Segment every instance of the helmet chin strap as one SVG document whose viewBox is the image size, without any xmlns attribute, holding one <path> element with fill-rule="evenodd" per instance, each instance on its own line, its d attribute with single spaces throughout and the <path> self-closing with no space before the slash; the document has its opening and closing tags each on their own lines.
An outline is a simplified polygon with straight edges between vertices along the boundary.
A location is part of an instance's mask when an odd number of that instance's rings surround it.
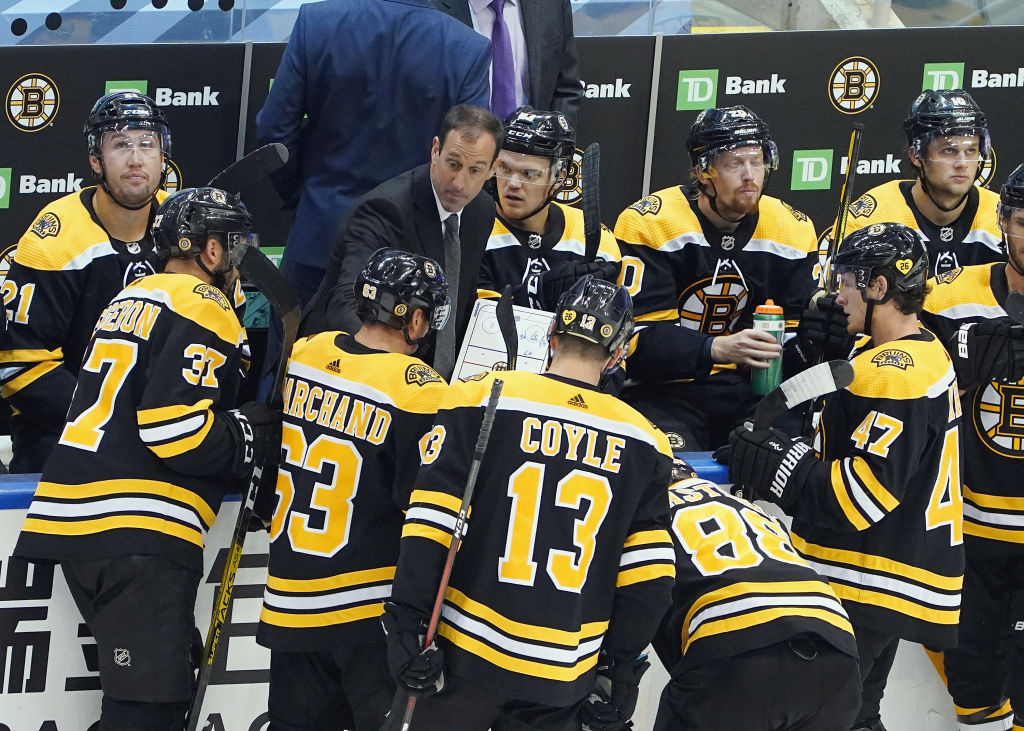
<svg viewBox="0 0 1024 731">
<path fill-rule="evenodd" d="M 1018 274 L 1024 278 L 1024 271 L 1018 266 L 1014 256 L 1012 255 L 1010 245 L 1006 238 L 1005 233 L 1003 236 L 1003 245 L 1004 245 L 1007 257 L 1007 264 Z"/>
</svg>

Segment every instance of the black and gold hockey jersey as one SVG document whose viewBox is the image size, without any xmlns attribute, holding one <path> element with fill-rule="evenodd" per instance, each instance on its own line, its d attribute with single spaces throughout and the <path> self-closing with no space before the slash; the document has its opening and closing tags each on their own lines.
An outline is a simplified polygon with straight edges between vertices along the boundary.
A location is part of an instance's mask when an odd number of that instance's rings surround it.
<svg viewBox="0 0 1024 731">
<path fill-rule="evenodd" d="M 620 214 L 614 231 L 623 257 L 621 283 L 629 289 L 639 325 L 668 322 L 709 335 L 726 335 L 751 327 L 755 308 L 770 299 L 783 308 L 789 330 L 795 329 L 816 285 L 813 273 L 818 260 L 815 230 L 808 217 L 777 198 L 762 196 L 757 215 L 746 216 L 734 233 L 719 232 L 698 209 L 697 200 L 688 199 L 681 187 L 663 189 L 638 201 Z M 657 327 L 641 329 L 634 348 L 637 352 L 657 346 Z"/>
<path fill-rule="evenodd" d="M 130 553 L 159 554 L 201 570 L 203 539 L 231 482 L 228 475 L 236 449 L 223 410 L 233 407 L 239 384 L 243 330 L 227 297 L 218 289 L 188 274 L 165 273 L 148 276 L 126 287 L 103 311 L 84 359 L 66 425 L 42 475 L 16 548 L 16 554 L 32 559 L 97 558 Z"/>
<path fill-rule="evenodd" d="M 964 530 L 969 542 L 976 541 L 984 544 L 986 553 L 1020 553 L 1024 548 L 1024 415 L 1024 381 L 1016 383 L 985 383 L 968 391 L 962 398 L 969 414 L 963 427 L 964 463 Z M 921 321 L 934 331 L 949 348 L 957 347 L 955 337 L 961 324 L 986 320 L 1009 320 L 1004 309 L 1008 288 L 1004 262 L 951 270 L 931 281 L 932 287 L 921 316 Z"/>
<path fill-rule="evenodd" d="M 706 479 L 690 478 L 670 486 L 669 497 L 676 556 L 676 583 L 673 592 L 673 605 L 656 648 L 665 667 L 674 674 L 707 661 L 731 657 L 806 634 L 816 634 L 842 652 L 857 658 L 856 641 L 846 612 L 826 581 L 792 548 L 788 531 L 781 523 L 751 503 L 728 494 Z"/>
<path fill-rule="evenodd" d="M 19 241 L 2 290 L 9 328 L 0 338 L 0 390 L 16 411 L 28 414 L 35 419 L 59 426 L 66 412 L 95 323 L 114 296 L 134 280 L 154 273 L 159 263 L 149 233 L 142 241 L 129 243 L 113 240 L 100 223 L 91 204 L 96 187 L 89 187 L 51 202 Z M 168 194 L 158 190 L 157 201 L 162 201 Z"/>
<path fill-rule="evenodd" d="M 317 651 L 343 643 L 358 644 L 382 636 L 379 622 L 394 576 L 405 509 L 418 466 L 418 442 L 431 428 L 438 405 L 447 388 L 443 379 L 422 361 L 411 356 L 368 349 L 346 333 L 326 332 L 297 342 L 289 361 L 285 392 L 282 459 L 277 482 L 278 501 L 270 529 L 271 541 L 267 585 L 257 640 L 269 648 L 290 651 Z"/>
<path fill-rule="evenodd" d="M 958 219 L 948 226 L 936 226 L 920 212 L 913 200 L 911 190 L 915 181 L 898 180 L 887 182 L 868 191 L 850 205 L 845 232 L 846 236 L 874 223 L 885 222 L 901 223 L 915 230 L 922 236 L 929 254 L 929 270 L 932 275 L 938 275 L 958 267 L 999 261 L 1004 258 L 1001 246 L 1002 237 L 998 224 L 996 210 L 1000 196 L 987 189 L 973 186 L 964 209 Z"/>
<path fill-rule="evenodd" d="M 498 297 L 507 285 L 512 285 L 513 304 L 541 310 L 538 298 L 538 279 L 541 274 L 564 262 L 585 261 L 585 241 L 583 215 L 580 210 L 554 202 L 549 205 L 547 231 L 542 235 L 520 229 L 506 219 L 498 212 L 483 256 L 478 285 L 478 297 Z M 611 231 L 603 226 L 597 254 L 597 261 L 616 262 L 620 260 L 618 245 Z"/>
<path fill-rule="evenodd" d="M 852 360 L 855 376 L 851 386 L 825 399 L 817 436 L 819 455 L 829 468 L 826 481 L 807 484 L 791 509 L 793 546 L 826 578 L 846 609 L 853 624 L 941 649 L 955 645 L 964 567 L 958 389 L 950 358 L 934 334 L 924 329 L 920 333 L 878 345 L 869 340 L 856 350 Z"/>
<path fill-rule="evenodd" d="M 666 437 L 632 408 L 584 383 L 552 376 L 512 371 L 499 374 L 505 383 L 475 488 L 466 537 L 455 560 L 439 629 L 449 671 L 470 678 L 503 697 L 556 706 L 572 705 L 594 687 L 596 661 L 602 648 L 614 658 L 636 658 L 651 640 L 669 603 L 675 558 L 668 532 L 667 489 L 671 455 Z M 455 524 L 493 374 L 451 385 L 432 432 L 424 441 L 419 472 L 406 521 L 392 600 L 430 614 Z"/>
</svg>

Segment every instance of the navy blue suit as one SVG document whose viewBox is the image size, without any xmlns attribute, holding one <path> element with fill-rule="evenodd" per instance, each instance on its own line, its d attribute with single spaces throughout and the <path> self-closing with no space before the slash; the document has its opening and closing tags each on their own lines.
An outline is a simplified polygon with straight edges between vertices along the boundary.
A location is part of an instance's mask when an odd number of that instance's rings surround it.
<svg viewBox="0 0 1024 731">
<path fill-rule="evenodd" d="M 324 269 L 346 213 L 356 199 L 384 181 L 429 160 L 431 142 L 449 108 L 461 102 L 488 107 L 490 43 L 463 24 L 434 8 L 428 0 L 330 0 L 302 5 L 267 101 L 256 120 L 260 142 L 283 142 L 290 150 L 289 168 L 274 179 L 283 200 L 297 202 L 295 221 L 288 239 L 285 258 L 304 267 Z"/>
</svg>

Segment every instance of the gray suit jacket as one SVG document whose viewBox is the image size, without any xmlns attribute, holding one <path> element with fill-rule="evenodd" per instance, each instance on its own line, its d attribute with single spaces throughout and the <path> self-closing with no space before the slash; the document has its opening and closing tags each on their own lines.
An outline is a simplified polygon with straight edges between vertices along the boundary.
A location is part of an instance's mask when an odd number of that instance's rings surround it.
<svg viewBox="0 0 1024 731">
<path fill-rule="evenodd" d="M 575 127 L 582 91 L 580 84 L 577 54 L 573 31 L 572 14 L 569 0 L 519 0 L 527 49 L 529 76 L 529 88 L 527 92 L 530 104 L 536 109 L 548 111 L 561 111 Z M 472 20 L 468 0 L 432 0 L 438 8 L 472 28 Z"/>
</svg>

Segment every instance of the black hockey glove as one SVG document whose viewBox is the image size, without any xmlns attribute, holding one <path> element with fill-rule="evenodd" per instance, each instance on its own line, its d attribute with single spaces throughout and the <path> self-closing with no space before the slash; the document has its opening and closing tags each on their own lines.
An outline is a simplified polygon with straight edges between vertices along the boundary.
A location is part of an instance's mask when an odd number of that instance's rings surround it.
<svg viewBox="0 0 1024 731">
<path fill-rule="evenodd" d="M 633 660 L 615 660 L 603 654 L 599 657 L 595 687 L 581 706 L 579 714 L 583 731 L 615 731 L 632 728 L 631 718 L 637 703 L 641 678 L 650 666 L 645 654 Z"/>
<path fill-rule="evenodd" d="M 554 311 L 561 295 L 572 287 L 577 280 L 588 274 L 592 275 L 596 278 L 614 282 L 618 276 L 621 266 L 621 262 L 612 262 L 599 261 L 595 262 L 562 262 L 554 266 L 551 270 L 543 272 L 538 276 L 538 298 L 543 310 Z"/>
<path fill-rule="evenodd" d="M 441 691 L 445 686 L 444 669 L 444 652 L 433 643 L 421 650 L 427 627 L 425 619 L 419 612 L 407 606 L 386 602 L 382 622 L 387 639 L 387 656 L 390 673 L 400 688 L 415 696 L 429 696 Z"/>
<path fill-rule="evenodd" d="M 1024 327 L 1002 320 L 986 320 L 975 323 L 964 323 L 952 336 L 948 345 L 961 388 L 971 388 L 991 381 L 1014 382 L 1024 379 Z"/>
<path fill-rule="evenodd" d="M 848 318 L 842 307 L 836 304 L 834 295 L 823 294 L 813 298 L 809 307 L 802 312 L 795 338 L 788 341 L 784 357 L 784 371 L 787 376 L 795 374 L 818 362 L 836 359 L 848 359 L 855 343 L 855 337 L 847 332 Z"/>
<path fill-rule="evenodd" d="M 238 408 L 226 412 L 227 418 L 226 422 L 234 438 L 235 444 L 235 452 L 231 470 L 232 474 L 237 477 L 246 477 L 254 464 L 266 466 L 279 464 L 281 451 L 281 431 L 282 411 L 263 402 L 249 402 Z"/>
<path fill-rule="evenodd" d="M 814 465 L 820 464 L 813 449 L 805 440 L 792 438 L 776 428 L 753 432 L 741 427 L 734 430 L 730 436 L 731 454 L 729 469 L 729 480 L 737 487 L 743 487 L 746 498 L 772 501 L 786 511 L 794 502 L 806 483 Z"/>
</svg>

